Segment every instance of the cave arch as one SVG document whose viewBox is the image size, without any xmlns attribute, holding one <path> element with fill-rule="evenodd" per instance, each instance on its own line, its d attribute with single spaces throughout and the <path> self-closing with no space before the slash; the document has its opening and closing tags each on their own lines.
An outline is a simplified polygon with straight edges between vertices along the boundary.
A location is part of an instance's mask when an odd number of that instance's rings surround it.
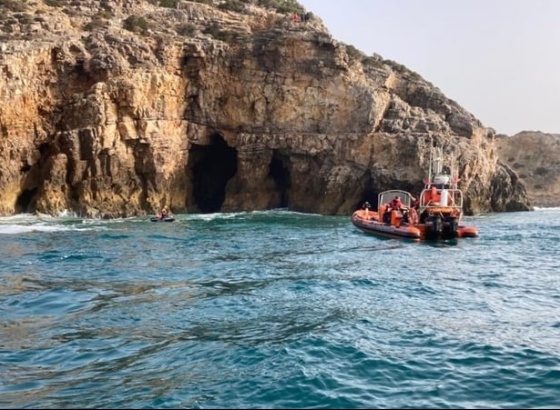
<svg viewBox="0 0 560 410">
<path fill-rule="evenodd" d="M 210 145 L 204 145 L 192 144 L 189 154 L 189 169 L 192 179 L 192 194 L 193 210 L 203 213 L 214 213 L 220 211 L 225 199 L 227 182 L 237 173 L 237 150 L 228 146 L 220 134 L 213 134 L 210 138 Z"/>
<path fill-rule="evenodd" d="M 26 189 L 21 192 L 16 201 L 15 209 L 16 213 L 28 213 L 33 211 L 34 207 L 33 205 L 36 199 L 36 196 L 38 192 L 38 188 L 31 189 Z"/>
<path fill-rule="evenodd" d="M 286 155 L 281 154 L 278 150 L 274 150 L 269 167 L 269 176 L 274 181 L 276 202 L 275 207 L 282 208 L 289 208 L 289 197 L 290 179 L 288 163 L 289 159 Z"/>
</svg>

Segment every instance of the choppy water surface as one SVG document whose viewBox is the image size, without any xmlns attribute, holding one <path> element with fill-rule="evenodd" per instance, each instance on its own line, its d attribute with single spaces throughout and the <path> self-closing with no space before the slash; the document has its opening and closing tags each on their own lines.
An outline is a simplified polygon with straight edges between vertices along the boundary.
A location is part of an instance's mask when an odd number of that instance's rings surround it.
<svg viewBox="0 0 560 410">
<path fill-rule="evenodd" d="M 481 237 L 443 244 L 411 243 L 368 236 L 352 227 L 349 218 L 299 214 L 282 211 L 205 215 L 178 215 L 175 223 L 149 223 L 146 218 L 105 221 L 67 217 L 47 218 L 23 215 L 0 220 L 0 407 L 7 408 L 406 408 L 416 407 L 523 408 L 560 407 L 560 209 L 536 210 L 535 212 L 476 216 L 465 220 L 479 229 Z"/>
</svg>

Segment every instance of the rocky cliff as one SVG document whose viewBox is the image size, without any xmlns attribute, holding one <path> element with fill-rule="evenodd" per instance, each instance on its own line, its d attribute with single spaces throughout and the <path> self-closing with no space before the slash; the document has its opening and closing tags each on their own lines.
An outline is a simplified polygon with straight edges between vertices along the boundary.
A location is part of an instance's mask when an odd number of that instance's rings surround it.
<svg viewBox="0 0 560 410">
<path fill-rule="evenodd" d="M 529 199 L 534 206 L 541 207 L 560 207 L 560 135 L 525 131 L 512 136 L 499 135 L 496 139 L 499 156 L 502 162 L 506 163 L 518 173 L 519 177 L 525 185 Z"/>
<path fill-rule="evenodd" d="M 318 18 L 291 0 L 204 1 L 164 0 L 0 0 L 0 215 L 36 211 L 53 214 L 67 209 L 89 217 L 116 217 L 150 213 L 167 204 L 174 213 L 256 210 L 283 207 L 298 211 L 328 214 L 348 214 L 366 199 L 375 202 L 377 192 L 392 188 L 419 191 L 426 175 L 431 144 L 443 147 L 450 165 L 459 174 L 468 212 L 529 210 L 525 188 L 513 170 L 498 160 L 494 132 L 418 75 L 399 64 L 376 55 L 371 57 L 333 38 Z"/>
</svg>

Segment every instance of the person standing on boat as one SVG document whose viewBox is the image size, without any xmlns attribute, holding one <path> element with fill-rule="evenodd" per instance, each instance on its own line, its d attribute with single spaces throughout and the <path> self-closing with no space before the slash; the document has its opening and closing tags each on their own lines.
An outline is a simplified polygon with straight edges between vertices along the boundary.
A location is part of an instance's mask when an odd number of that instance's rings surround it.
<svg viewBox="0 0 560 410">
<path fill-rule="evenodd" d="M 420 195 L 419 195 L 416 197 L 415 197 L 411 195 L 412 207 L 412 208 L 417 209 L 419 208 L 420 204 Z"/>
<path fill-rule="evenodd" d="M 371 207 L 370 203 L 367 200 L 362 206 L 362 207 L 365 211 L 365 218 L 366 220 L 370 219 L 369 212 L 369 211 Z"/>
<path fill-rule="evenodd" d="M 389 224 L 391 220 L 391 214 L 393 210 L 397 211 L 401 211 L 403 205 L 399 196 L 395 196 L 395 198 L 389 202 L 387 204 L 383 213 L 383 222 Z"/>
</svg>

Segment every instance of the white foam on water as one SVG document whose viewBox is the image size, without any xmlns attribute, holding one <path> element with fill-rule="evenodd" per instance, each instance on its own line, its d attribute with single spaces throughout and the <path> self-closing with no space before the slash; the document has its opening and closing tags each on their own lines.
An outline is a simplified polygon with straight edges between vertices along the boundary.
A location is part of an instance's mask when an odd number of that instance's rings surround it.
<svg viewBox="0 0 560 410">
<path fill-rule="evenodd" d="M 217 220 L 230 219 L 249 214 L 246 212 L 239 212 L 235 213 L 221 213 L 199 214 L 190 214 L 187 219 L 194 220 L 199 220 L 210 221 Z"/>
<path fill-rule="evenodd" d="M 47 232 L 68 231 L 75 230 L 75 227 L 70 227 L 58 225 L 52 225 L 38 224 L 28 225 L 6 224 L 0 224 L 0 235 L 19 234 L 33 232 Z"/>
<path fill-rule="evenodd" d="M 537 211 L 560 211 L 560 207 L 534 207 L 534 210 Z"/>
<path fill-rule="evenodd" d="M 197 214 L 188 214 L 188 220 L 200 220 L 209 221 L 218 220 L 231 219 L 255 215 L 280 215 L 295 216 L 299 215 L 307 217 L 312 217 L 314 216 L 321 217 L 324 215 L 316 214 L 312 214 L 300 212 L 292 211 L 284 208 L 275 209 L 262 211 L 239 212 L 225 213 Z"/>
<path fill-rule="evenodd" d="M 103 230 L 108 228 L 99 224 L 100 220 L 83 220 L 64 212 L 64 216 L 52 216 L 44 214 L 32 215 L 34 214 L 21 214 L 5 217 L 0 217 L 0 235 L 11 235 L 35 232 L 52 232 L 84 230 Z M 91 225 L 91 228 L 88 227 L 84 228 L 83 225 Z"/>
</svg>

